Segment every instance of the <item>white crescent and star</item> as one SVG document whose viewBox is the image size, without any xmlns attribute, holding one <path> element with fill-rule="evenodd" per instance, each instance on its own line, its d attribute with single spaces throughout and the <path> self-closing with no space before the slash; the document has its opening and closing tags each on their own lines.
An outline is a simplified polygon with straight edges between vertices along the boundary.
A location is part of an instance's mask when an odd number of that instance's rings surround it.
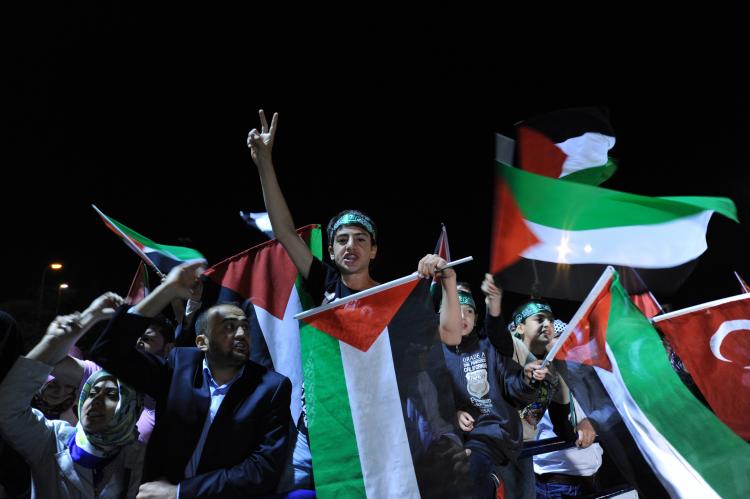
<svg viewBox="0 0 750 499">
<path fill-rule="evenodd" d="M 737 320 L 732 320 L 723 322 L 712 336 L 709 343 L 713 355 L 719 360 L 726 362 L 733 362 L 721 355 L 720 348 L 722 343 L 727 336 L 734 331 L 745 330 L 750 330 L 750 320 L 742 319 Z M 744 367 L 744 369 L 750 369 L 750 365 Z"/>
</svg>

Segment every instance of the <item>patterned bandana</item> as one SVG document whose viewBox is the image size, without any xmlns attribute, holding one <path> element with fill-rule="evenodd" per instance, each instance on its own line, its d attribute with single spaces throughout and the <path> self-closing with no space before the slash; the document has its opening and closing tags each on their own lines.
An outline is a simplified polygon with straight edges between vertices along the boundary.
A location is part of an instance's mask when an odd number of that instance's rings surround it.
<svg viewBox="0 0 750 499">
<path fill-rule="evenodd" d="M 329 243 L 332 244 L 333 236 L 340 227 L 344 225 L 358 225 L 368 231 L 372 238 L 374 243 L 377 239 L 377 235 L 374 222 L 368 217 L 361 213 L 347 212 L 342 215 L 329 229 L 328 234 Z"/>
<path fill-rule="evenodd" d="M 458 291 L 458 297 L 459 305 L 466 305 L 472 307 L 476 313 L 477 308 L 476 307 L 475 302 L 471 294 L 464 291 Z"/>
<path fill-rule="evenodd" d="M 508 326 L 509 331 L 514 331 L 520 324 L 524 322 L 527 318 L 542 312 L 547 312 L 552 314 L 551 308 L 546 304 L 538 302 L 530 302 L 522 309 L 514 314 L 512 322 Z"/>
<path fill-rule="evenodd" d="M 553 323 L 554 329 L 554 335 L 555 337 L 559 337 L 563 332 L 567 325 L 568 324 L 563 321 L 559 319 L 555 319 Z"/>
<path fill-rule="evenodd" d="M 92 374 L 83 386 L 79 399 L 78 410 L 79 422 L 76 427 L 75 442 L 76 446 L 88 453 L 101 458 L 105 458 L 116 453 L 120 447 L 128 444 L 137 439 L 138 435 L 136 428 L 136 423 L 140 415 L 143 404 L 142 396 L 129 386 L 118 380 L 112 375 L 103 369 Z M 119 391 L 119 399 L 114 415 L 107 428 L 102 433 L 87 433 L 83 428 L 81 423 L 83 406 L 95 384 L 105 378 L 109 378 L 117 383 Z"/>
</svg>

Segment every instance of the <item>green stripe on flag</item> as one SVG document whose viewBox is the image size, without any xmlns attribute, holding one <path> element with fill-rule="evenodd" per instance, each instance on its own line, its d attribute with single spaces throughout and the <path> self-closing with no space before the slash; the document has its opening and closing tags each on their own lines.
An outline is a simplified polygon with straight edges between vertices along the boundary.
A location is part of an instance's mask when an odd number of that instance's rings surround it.
<svg viewBox="0 0 750 499">
<path fill-rule="evenodd" d="M 366 497 L 365 487 L 344 371 L 338 340 L 307 324 L 300 322 L 300 329 L 302 348 L 303 372 L 309 432 L 315 472 L 316 495 L 323 499 L 330 497 Z"/>
<path fill-rule="evenodd" d="M 323 499 L 331 497 L 366 497 L 365 487 L 344 371 L 338 340 L 299 320 L 300 329 L 301 352 L 310 445 L 314 463 L 316 492 L 317 496 Z M 319 227 L 311 231 L 310 246 L 314 257 L 320 259 L 322 255 L 322 233 Z M 304 310 L 314 307 L 311 297 L 304 290 L 301 277 L 297 276 L 296 287 Z"/>
<path fill-rule="evenodd" d="M 710 209 L 737 222 L 736 207 L 729 198 L 688 196 L 682 197 L 651 197 L 631 194 L 574 182 L 561 182 L 560 180 L 538 175 L 505 165 L 498 162 L 498 173 L 508 184 L 524 218 L 529 221 L 550 227 L 566 230 L 584 230 L 633 225 L 647 225 L 669 222 L 679 218 L 690 216 Z M 539 199 L 554 199 L 555 203 L 540 203 Z"/>
<path fill-rule="evenodd" d="M 750 466 L 750 445 L 735 434 L 689 392 L 672 368 L 663 345 L 657 333 L 646 318 L 636 309 L 616 277 L 611 287 L 612 296 L 610 314 L 607 329 L 607 341 L 615 358 L 622 377 L 630 394 L 640 409 L 653 425 L 718 494 L 724 497 L 741 497 L 739 490 L 747 492 Z"/>
<path fill-rule="evenodd" d="M 206 259 L 202 254 L 195 250 L 190 248 L 178 246 L 156 244 L 156 249 L 166 252 L 172 255 L 178 259 L 184 261 L 192 260 L 197 259 Z"/>
<path fill-rule="evenodd" d="M 206 259 L 203 255 L 194 249 L 178 246 L 163 245 L 155 242 L 111 218 L 110 216 L 106 218 L 111 222 L 120 230 L 129 237 L 147 248 L 158 250 L 178 260 L 186 261 L 196 259 Z"/>
</svg>

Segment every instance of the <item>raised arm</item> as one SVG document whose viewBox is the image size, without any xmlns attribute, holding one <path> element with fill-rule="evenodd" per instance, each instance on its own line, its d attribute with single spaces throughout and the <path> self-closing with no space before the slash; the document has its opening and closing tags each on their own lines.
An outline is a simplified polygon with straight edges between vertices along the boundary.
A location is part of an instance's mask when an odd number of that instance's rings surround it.
<svg viewBox="0 0 750 499">
<path fill-rule="evenodd" d="M 447 345 L 458 345 L 461 341 L 461 311 L 458 299 L 456 283 L 456 272 L 451 268 L 445 269 L 441 271 L 436 270 L 447 264 L 444 259 L 437 255 L 430 255 L 428 254 L 420 260 L 417 271 L 423 277 L 432 277 L 439 275 L 442 288 L 442 298 L 440 312 L 440 320 L 439 331 L 441 341 Z"/>
<path fill-rule="evenodd" d="M 158 401 L 165 397 L 169 386 L 169 369 L 164 360 L 155 355 L 137 351 L 136 340 L 149 326 L 149 319 L 156 316 L 176 298 L 185 299 L 191 298 L 204 262 L 190 262 L 174 267 L 163 282 L 143 300 L 135 306 L 135 313 L 129 313 L 126 307 L 121 307 L 91 349 L 91 357 L 105 369 L 137 390 L 149 394 Z"/>
<path fill-rule="evenodd" d="M 480 289 L 485 294 L 486 314 L 485 322 L 487 335 L 492 345 L 503 355 L 507 357 L 512 357 L 514 352 L 514 348 L 512 335 L 508 332 L 503 322 L 501 314 L 502 294 L 502 289 L 495 284 L 492 274 L 486 273 Z"/>
<path fill-rule="evenodd" d="M 294 222 L 278 182 L 272 160 L 272 149 L 278 121 L 278 113 L 274 113 L 269 127 L 263 110 L 259 110 L 261 130 L 253 129 L 249 132 L 247 144 L 251 151 L 252 158 L 257 167 L 263 192 L 264 201 L 275 236 L 284 247 L 300 273 L 303 277 L 307 278 L 313 257 L 308 245 L 302 240 L 296 232 Z"/>
<path fill-rule="evenodd" d="M 200 275 L 204 269 L 205 263 L 201 261 L 184 263 L 173 268 L 162 282 L 149 295 L 136 305 L 134 309 L 137 314 L 151 318 L 155 317 L 166 307 L 170 305 L 176 300 L 188 300 L 198 296 L 202 289 L 202 284 L 200 280 Z"/>
<path fill-rule="evenodd" d="M 86 310 L 65 316 L 59 316 L 55 318 L 40 341 L 25 357 L 30 358 L 51 366 L 54 366 L 65 359 L 70 348 L 94 325 L 100 321 L 111 318 L 118 306 L 123 303 L 123 298 L 114 293 L 109 292 L 100 296 L 92 302 Z"/>
</svg>

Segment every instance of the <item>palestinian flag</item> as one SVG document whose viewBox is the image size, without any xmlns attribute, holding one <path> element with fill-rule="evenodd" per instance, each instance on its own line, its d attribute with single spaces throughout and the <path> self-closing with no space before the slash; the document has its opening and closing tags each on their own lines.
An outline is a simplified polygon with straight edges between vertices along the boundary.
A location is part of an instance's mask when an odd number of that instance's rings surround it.
<svg viewBox="0 0 750 499">
<path fill-rule="evenodd" d="M 750 346 L 750 294 L 744 294 L 707 303 L 655 317 L 653 321 L 661 332 L 665 335 L 710 406 L 719 418 L 743 439 L 750 440 Z"/>
<path fill-rule="evenodd" d="M 141 258 L 159 274 L 166 274 L 174 267 L 184 262 L 192 260 L 205 260 L 204 256 L 196 250 L 184 247 L 159 244 L 140 234 L 102 213 L 96 206 L 92 205 L 107 227 L 121 238 L 125 244 L 138 254 Z"/>
<path fill-rule="evenodd" d="M 615 137 L 606 111 L 598 108 L 571 108 L 548 113 L 531 118 L 521 123 L 517 129 L 519 165 L 524 170 L 550 177 L 589 184 L 597 185 L 608 179 L 616 171 L 616 165 L 608 156 L 608 151 L 615 145 Z"/>
<path fill-rule="evenodd" d="M 609 315 L 611 296 L 610 287 L 614 277 L 614 271 L 612 267 L 608 267 L 567 327 L 568 331 L 564 332 L 558 340 L 559 345 L 554 346 L 559 349 L 555 355 L 555 359 L 576 362 L 581 364 L 592 365 L 611 371 L 612 367 L 605 350 L 607 325 Z"/>
<path fill-rule="evenodd" d="M 307 300 L 306 294 L 300 291 L 301 279 L 294 264 L 281 243 L 274 239 L 235 255 L 206 270 L 203 275 L 209 281 L 204 285 L 203 310 L 216 303 L 232 302 L 239 303 L 247 315 L 250 322 L 250 332 L 252 348 L 250 359 L 287 376 L 292 383 L 291 412 L 296 423 L 302 411 L 302 373 L 300 331 L 299 323 L 293 316 L 303 310 L 303 299 Z M 309 246 L 316 257 L 320 258 L 322 251 L 321 231 L 319 225 L 309 225 L 296 231 Z"/>
<path fill-rule="evenodd" d="M 444 224 L 442 224 L 441 232 L 435 247 L 434 254 L 437 254 L 447 262 L 451 262 L 450 252 L 448 240 L 447 231 Z M 440 305 L 442 298 L 442 289 L 440 285 L 440 280 L 438 276 L 435 276 L 432 281 L 430 288 L 430 294 L 432 295 L 436 310 L 439 310 Z"/>
<path fill-rule="evenodd" d="M 658 295 L 671 295 L 688 276 L 698 258 L 707 248 L 705 235 L 710 217 L 715 211 L 737 222 L 735 203 L 726 198 L 710 197 L 647 197 L 574 182 L 565 182 L 531 173 L 499 163 L 497 169 L 491 268 L 497 273 L 496 279 L 504 289 L 539 296 L 581 301 L 607 265 L 634 267 L 648 288 Z"/>
<path fill-rule="evenodd" d="M 133 306 L 137 304 L 145 298 L 149 294 L 150 290 L 148 271 L 145 262 L 139 262 L 137 271 L 133 279 L 127 294 L 126 297 L 126 301 L 129 305 Z"/>
<path fill-rule="evenodd" d="M 450 376 L 446 369 L 438 333 L 438 317 L 435 313 L 428 292 L 429 282 L 412 277 L 394 286 L 382 285 L 320 307 L 310 316 L 302 318 L 303 359 L 309 430 L 315 466 L 316 493 L 320 498 L 339 497 L 400 498 L 431 497 L 465 497 L 471 495 L 466 477 L 454 471 L 454 466 L 467 458 L 454 430 L 455 408 L 450 389 Z"/>
<path fill-rule="evenodd" d="M 606 328 L 605 332 L 592 332 L 593 336 L 606 337 L 607 352 L 612 368 L 611 372 L 597 368 L 596 372 L 644 457 L 666 490 L 674 497 L 746 497 L 750 492 L 750 481 L 747 473 L 750 468 L 750 445 L 735 434 L 689 392 L 672 368 L 660 338 L 649 322 L 637 309 L 619 282 L 619 276 L 615 273 L 606 286 L 609 296 L 601 300 L 597 328 Z"/>
<path fill-rule="evenodd" d="M 638 490 L 640 496 L 652 499 L 660 499 L 670 497 L 646 461 L 609 395 L 604 387 L 592 365 L 556 360 L 555 367 L 562 376 L 589 419 L 594 422 L 600 442 L 608 459 L 610 459 L 619 473 L 627 483 Z"/>
</svg>

